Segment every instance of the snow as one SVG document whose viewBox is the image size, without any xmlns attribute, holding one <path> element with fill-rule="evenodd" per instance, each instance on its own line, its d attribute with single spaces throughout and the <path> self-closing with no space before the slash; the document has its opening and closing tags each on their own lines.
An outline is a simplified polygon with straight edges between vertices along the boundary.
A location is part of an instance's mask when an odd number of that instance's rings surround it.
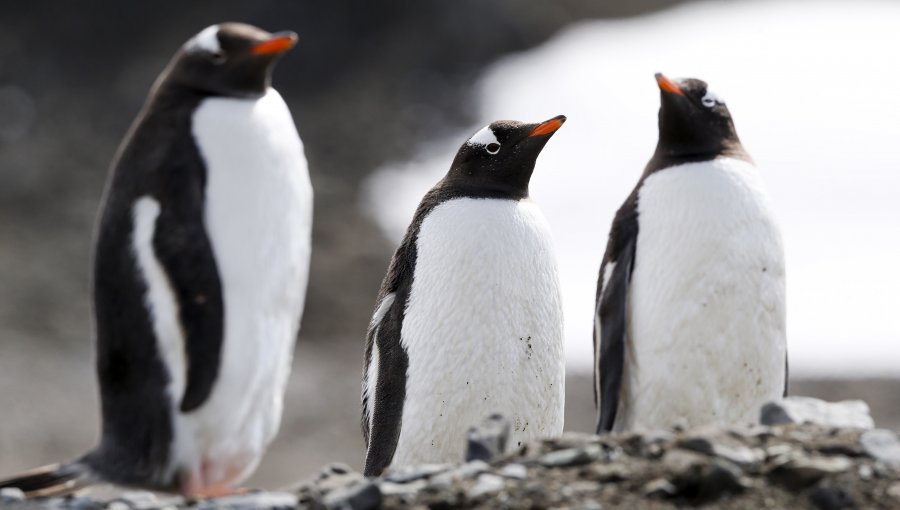
<svg viewBox="0 0 900 510">
<path fill-rule="evenodd" d="M 422 195 L 445 173 L 458 147 L 480 126 L 499 119 L 538 121 L 563 113 L 569 119 L 540 156 L 530 190 L 552 226 L 560 259 L 567 327 L 567 355 L 571 370 L 590 370 L 593 302 L 598 270 L 612 216 L 635 183 L 655 146 L 659 90 L 652 76 L 657 70 L 671 77 L 704 78 L 728 105 L 743 141 L 763 173 L 785 236 L 788 278 L 788 339 L 792 373 L 825 376 L 900 375 L 900 102 L 900 3 L 889 1 L 743 1 L 691 4 L 651 15 L 624 20 L 588 22 L 572 27 L 537 49 L 500 60 L 485 72 L 477 86 L 479 122 L 452 138 L 425 143 L 415 159 L 382 167 L 366 184 L 363 198 L 387 233 L 399 242 Z"/>
</svg>

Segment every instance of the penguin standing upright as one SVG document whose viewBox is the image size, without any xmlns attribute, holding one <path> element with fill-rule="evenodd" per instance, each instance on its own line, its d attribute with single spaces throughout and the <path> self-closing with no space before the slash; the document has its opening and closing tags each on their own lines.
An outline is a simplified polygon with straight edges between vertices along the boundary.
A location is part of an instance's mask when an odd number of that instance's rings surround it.
<svg viewBox="0 0 900 510">
<path fill-rule="evenodd" d="M 615 215 L 600 271 L 595 314 L 595 390 L 599 411 L 597 432 L 656 429 L 677 425 L 755 424 L 761 405 L 780 396 L 786 391 L 785 296 L 784 254 L 780 232 L 772 214 L 760 175 L 741 143 L 726 105 L 699 79 L 673 81 L 656 74 L 661 94 L 658 147 L 633 192 Z"/>
<path fill-rule="evenodd" d="M 529 198 L 529 183 L 537 158 L 550 137 L 566 120 L 562 115 L 536 125 L 502 120 L 484 127 L 461 146 L 447 175 L 425 195 L 403 240 L 390 263 L 368 331 L 362 394 L 362 425 L 367 447 L 365 475 L 379 475 L 387 466 L 462 460 L 467 429 L 494 413 L 504 414 L 512 424 L 511 444 L 515 445 L 532 438 L 552 436 L 562 433 L 564 398 L 563 322 L 557 266 L 548 225 L 537 206 Z"/>
<path fill-rule="evenodd" d="M 74 462 L 46 467 L 2 483 L 35 495 L 55 495 L 98 480 L 201 497 L 224 494 L 251 474 L 280 426 L 283 398 L 305 297 L 311 244 L 312 194 L 303 147 L 287 106 L 270 84 L 273 65 L 297 41 L 294 33 L 272 34 L 245 24 L 225 23 L 208 27 L 184 44 L 157 80 L 144 107 L 121 146 L 113 164 L 98 225 L 93 280 L 97 343 L 97 364 L 102 410 L 102 434 L 99 446 Z"/>
</svg>

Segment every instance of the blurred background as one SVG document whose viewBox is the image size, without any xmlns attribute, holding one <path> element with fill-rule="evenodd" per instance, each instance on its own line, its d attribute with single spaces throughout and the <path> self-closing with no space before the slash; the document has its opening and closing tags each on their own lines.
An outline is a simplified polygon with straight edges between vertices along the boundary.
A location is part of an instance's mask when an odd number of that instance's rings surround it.
<svg viewBox="0 0 900 510">
<path fill-rule="evenodd" d="M 732 1 L 689 3 L 666 0 L 599 2 L 588 0 L 461 0 L 454 2 L 199 1 L 138 3 L 98 0 L 88 8 L 73 2 L 21 2 L 5 5 L 0 24 L 0 476 L 76 456 L 94 444 L 99 431 L 93 362 L 89 275 L 93 224 L 110 160 L 157 74 L 182 42 L 209 24 L 231 20 L 298 32 L 301 42 L 276 68 L 274 84 L 289 103 L 307 152 L 317 200 L 311 280 L 281 432 L 250 486 L 277 487 L 313 474 L 324 463 L 341 460 L 360 470 L 364 448 L 359 430 L 359 394 L 365 329 L 388 261 L 422 194 L 444 173 L 458 145 L 481 126 L 499 118 L 539 121 L 564 112 L 570 119 L 539 160 L 531 192 L 547 215 L 557 239 L 565 295 L 570 373 L 567 391 L 567 429 L 589 432 L 594 418 L 589 365 L 591 311 L 597 272 L 611 216 L 635 183 L 655 144 L 658 97 L 652 73 L 704 78 L 729 105 L 742 138 L 762 170 L 783 228 L 788 259 L 788 314 L 793 393 L 833 399 L 866 398 L 879 425 L 900 429 L 900 191 L 900 93 L 899 5 L 895 2 Z"/>
</svg>

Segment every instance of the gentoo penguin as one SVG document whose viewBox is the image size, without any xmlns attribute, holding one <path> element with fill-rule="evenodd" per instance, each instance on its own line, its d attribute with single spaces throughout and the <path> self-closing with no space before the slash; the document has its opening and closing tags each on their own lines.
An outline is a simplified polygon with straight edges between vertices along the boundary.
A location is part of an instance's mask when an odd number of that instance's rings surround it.
<svg viewBox="0 0 900 510">
<path fill-rule="evenodd" d="M 657 73 L 661 97 L 658 146 L 635 188 L 614 217 L 600 271 L 595 312 L 595 396 L 599 401 L 597 433 L 714 424 L 755 424 L 761 406 L 786 392 L 785 297 L 784 253 L 780 234 L 760 174 L 740 142 L 726 104 L 698 79 L 671 80 Z"/>
<path fill-rule="evenodd" d="M 550 137 L 566 120 L 562 115 L 538 124 L 499 120 L 479 130 L 460 147 L 447 175 L 424 196 L 384 278 L 368 331 L 362 389 L 362 426 L 367 447 L 364 474 L 377 477 L 389 466 L 463 460 L 467 430 L 495 413 L 503 414 L 513 425 L 510 442 L 513 446 L 532 438 L 552 436 L 562 433 L 564 397 L 563 323 L 557 265 L 548 224 L 536 204 L 529 199 L 529 183 L 537 158 Z"/>
<path fill-rule="evenodd" d="M 2 483 L 36 495 L 54 494 L 99 481 L 206 497 L 222 494 L 251 475 L 279 427 L 283 398 L 306 291 L 311 239 L 312 193 L 302 144 L 285 101 L 270 87 L 272 68 L 281 55 L 295 45 L 295 33 L 273 34 L 245 24 L 225 23 L 204 29 L 181 48 L 157 80 L 144 107 L 126 137 L 114 161 L 99 220 L 94 257 L 93 287 L 97 342 L 97 367 L 102 407 L 102 434 L 99 446 L 74 462 L 48 467 Z"/>
</svg>

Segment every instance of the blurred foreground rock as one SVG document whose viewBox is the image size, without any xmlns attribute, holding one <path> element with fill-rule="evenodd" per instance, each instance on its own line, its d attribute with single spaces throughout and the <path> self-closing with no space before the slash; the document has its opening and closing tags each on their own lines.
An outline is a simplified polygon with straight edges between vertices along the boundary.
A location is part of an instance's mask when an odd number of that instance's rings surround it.
<svg viewBox="0 0 900 510">
<path fill-rule="evenodd" d="M 703 430 L 598 436 L 569 433 L 560 438 L 530 444 L 488 463 L 479 459 L 458 465 L 430 465 L 396 470 L 379 479 L 367 479 L 343 464 L 325 466 L 317 476 L 283 492 L 260 492 L 210 501 L 186 503 L 178 499 L 157 499 L 142 493 L 106 500 L 77 497 L 37 501 L 18 501 L 15 492 L 0 497 L 9 508 L 98 509 L 122 510 L 160 508 L 247 509 L 299 508 L 304 509 L 449 508 L 581 508 L 644 508 L 657 509 L 702 506 L 729 509 L 790 508 L 797 509 L 900 508 L 900 443 L 895 432 L 882 429 L 866 430 L 803 424 L 791 424 L 738 430 Z"/>
</svg>

